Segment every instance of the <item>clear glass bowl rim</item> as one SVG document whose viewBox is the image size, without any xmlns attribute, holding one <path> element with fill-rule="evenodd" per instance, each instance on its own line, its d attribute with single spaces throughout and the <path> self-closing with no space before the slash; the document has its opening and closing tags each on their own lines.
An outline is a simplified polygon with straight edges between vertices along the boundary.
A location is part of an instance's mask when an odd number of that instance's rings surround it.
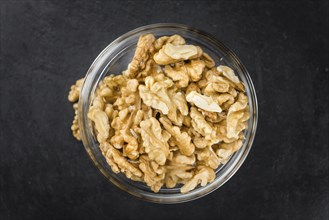
<svg viewBox="0 0 329 220">
<path fill-rule="evenodd" d="M 251 148 L 256 132 L 258 117 L 258 104 L 255 89 L 249 74 L 246 68 L 232 50 L 231 51 L 228 47 L 211 35 L 205 32 L 185 25 L 172 23 L 158 23 L 144 26 L 137 28 L 122 35 L 110 43 L 97 57 L 94 61 L 86 74 L 84 83 L 81 90 L 79 101 L 78 113 L 79 117 L 78 118 L 82 141 L 84 146 L 90 157 L 96 166 L 105 177 L 116 186 L 132 195 L 149 202 L 171 204 L 185 202 L 200 198 L 216 190 L 229 180 L 238 170 L 245 160 Z M 173 29 L 190 32 L 197 34 L 205 40 L 208 41 L 217 46 L 218 49 L 224 52 L 233 60 L 245 77 L 247 85 L 250 91 L 250 95 L 248 95 L 251 114 L 249 126 L 244 144 L 239 151 L 234 154 L 238 154 L 232 163 L 231 161 L 224 166 L 226 170 L 222 175 L 217 177 L 212 183 L 194 190 L 186 194 L 175 194 L 165 195 L 161 194 L 144 192 L 140 190 L 135 190 L 133 186 L 126 185 L 119 182 L 110 175 L 117 175 L 115 174 L 109 174 L 102 166 L 95 156 L 91 145 L 95 144 L 92 140 L 93 136 L 89 125 L 89 121 L 87 117 L 91 98 L 96 84 L 98 84 L 97 80 L 103 70 L 99 68 L 103 63 L 107 55 L 120 43 L 134 35 L 140 35 L 141 33 L 150 32 L 156 29 Z M 226 166 L 230 163 L 229 167 Z"/>
</svg>

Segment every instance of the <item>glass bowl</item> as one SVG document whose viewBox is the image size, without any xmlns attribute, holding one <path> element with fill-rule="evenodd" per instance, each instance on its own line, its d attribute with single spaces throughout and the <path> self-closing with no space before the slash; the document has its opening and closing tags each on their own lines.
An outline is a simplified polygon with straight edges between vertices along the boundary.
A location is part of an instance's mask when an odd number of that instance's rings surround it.
<svg viewBox="0 0 329 220">
<path fill-rule="evenodd" d="M 246 69 L 236 55 L 222 43 L 206 33 L 184 25 L 176 24 L 154 24 L 135 29 L 119 37 L 106 47 L 98 56 L 92 64 L 86 75 L 79 99 L 79 125 L 83 143 L 89 155 L 97 167 L 109 181 L 121 189 L 144 200 L 157 203 L 177 203 L 184 202 L 196 199 L 206 195 L 217 189 L 230 179 L 243 163 L 248 154 L 252 145 L 256 130 L 258 113 L 256 96 L 254 87 L 250 77 Z M 214 181 L 203 187 L 199 187 L 185 194 L 180 193 L 180 187 L 176 187 L 172 189 L 163 188 L 157 193 L 152 192 L 144 183 L 136 182 L 128 179 L 122 174 L 114 174 L 102 154 L 99 148 L 99 144 L 95 137 L 93 129 L 87 115 L 91 103 L 93 99 L 94 93 L 99 83 L 106 75 L 113 74 L 119 74 L 126 69 L 128 64 L 133 56 L 139 36 L 147 33 L 153 33 L 155 37 L 178 34 L 185 38 L 188 44 L 198 45 L 215 60 L 216 66 L 221 64 L 231 67 L 246 86 L 246 93 L 249 99 L 250 113 L 249 127 L 245 132 L 245 140 L 241 149 L 231 156 L 229 160 L 225 165 L 221 165 L 216 171 L 216 177 Z"/>
</svg>

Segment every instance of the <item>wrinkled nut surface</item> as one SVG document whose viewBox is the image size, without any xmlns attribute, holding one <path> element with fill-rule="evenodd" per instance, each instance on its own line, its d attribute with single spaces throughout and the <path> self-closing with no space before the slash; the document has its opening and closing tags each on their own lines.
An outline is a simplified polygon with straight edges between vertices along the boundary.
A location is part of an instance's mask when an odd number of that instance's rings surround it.
<svg viewBox="0 0 329 220">
<path fill-rule="evenodd" d="M 89 119 L 93 121 L 95 123 L 95 127 L 98 132 L 99 132 L 97 136 L 97 140 L 101 143 L 106 140 L 109 136 L 109 128 L 110 130 L 109 120 L 107 115 L 105 112 L 98 109 L 94 109 L 93 111 L 88 113 L 88 115 Z"/>
<path fill-rule="evenodd" d="M 211 96 L 207 96 L 200 94 L 195 91 L 191 91 L 186 97 L 186 100 L 191 103 L 195 104 L 198 107 L 209 112 L 218 112 L 218 113 L 222 112 L 222 110 L 219 105 L 215 102 Z"/>
<path fill-rule="evenodd" d="M 78 102 L 81 90 L 84 80 L 84 78 L 77 80 L 75 84 L 71 86 L 69 93 L 68 98 L 69 101 L 75 103 L 73 104 L 74 114 L 75 112 L 74 118 L 72 122 L 71 130 L 74 137 L 79 141 L 81 141 L 81 138 L 80 131 L 78 123 Z"/>
<path fill-rule="evenodd" d="M 249 118 L 249 114 L 245 111 L 247 108 L 248 101 L 247 96 L 243 95 L 245 94 L 240 93 L 237 101 L 229 108 L 227 116 L 227 137 L 230 138 L 237 137 L 240 132 L 239 133 L 238 126 L 240 125 Z M 247 115 L 245 118 L 244 115 L 247 114 Z"/>
<path fill-rule="evenodd" d="M 140 170 L 144 173 L 143 178 L 145 182 L 154 192 L 158 192 L 163 185 L 164 184 L 165 172 L 166 171 L 164 166 L 160 166 L 153 161 L 147 156 L 144 155 L 140 157 L 140 162 L 139 166 Z"/>
<path fill-rule="evenodd" d="M 166 65 L 164 69 L 164 71 L 168 77 L 169 76 L 173 81 L 175 81 L 178 88 L 187 87 L 189 82 L 189 75 L 188 75 L 186 67 L 184 65 L 177 63 L 176 63 L 174 67 L 169 66 L 171 65 Z"/>
<path fill-rule="evenodd" d="M 77 80 L 75 84 L 76 85 L 72 85 L 69 92 L 68 99 L 71 102 L 77 102 L 79 98 L 80 93 L 84 80 L 84 78 Z"/>
<path fill-rule="evenodd" d="M 220 72 L 222 72 L 224 76 L 230 80 L 235 83 L 239 83 L 240 82 L 238 78 L 234 73 L 234 71 L 230 68 L 226 66 L 221 65 L 217 67 L 217 70 Z"/>
<path fill-rule="evenodd" d="M 202 49 L 198 47 L 193 45 L 174 45 L 170 43 L 167 43 L 163 48 L 165 54 L 174 59 L 177 60 L 183 59 L 186 60 L 199 54 L 201 50 Z"/>
<path fill-rule="evenodd" d="M 164 65 L 175 63 L 185 60 L 199 58 L 202 54 L 202 50 L 200 47 L 192 45 L 174 45 L 171 43 L 167 43 L 153 56 L 154 60 L 157 64 Z"/>
<path fill-rule="evenodd" d="M 202 162 L 206 165 L 213 169 L 217 169 L 221 162 L 220 159 L 214 151 L 212 147 L 213 146 L 207 145 L 209 146 L 203 149 L 199 150 L 198 149 L 197 156 L 198 160 Z"/>
<path fill-rule="evenodd" d="M 151 34 L 140 36 L 134 56 L 126 71 L 119 75 L 108 75 L 100 82 L 89 110 L 88 117 L 94 129 L 97 140 L 100 144 L 100 150 L 114 173 L 122 173 L 131 180 L 144 182 L 152 191 L 157 192 L 164 186 L 170 188 L 182 185 L 180 193 L 188 193 L 199 185 L 204 186 L 216 179 L 215 170 L 229 161 L 232 155 L 242 147 L 244 139 L 244 132 L 248 127 L 250 112 L 244 86 L 231 68 L 224 66 L 215 67 L 214 59 L 197 46 L 186 44 L 185 39 L 178 35 L 164 36 L 157 39 Z M 73 102 L 75 114 L 71 128 L 73 135 L 77 140 L 81 140 L 80 131 L 78 123 L 78 104 L 80 92 L 84 79 L 80 79 L 72 86 L 68 96 L 69 101 Z"/>
<path fill-rule="evenodd" d="M 180 88 L 186 87 L 188 86 L 190 81 L 196 82 L 202 78 L 202 74 L 205 67 L 205 63 L 203 61 L 199 60 L 192 60 L 191 63 L 185 64 L 180 63 L 176 63 L 174 67 L 173 68 L 169 65 L 165 65 L 164 71 L 168 77 L 169 76 L 173 81 L 177 82 L 177 87 Z"/>
<path fill-rule="evenodd" d="M 201 167 L 196 173 L 189 181 L 187 181 L 181 189 L 181 193 L 186 193 L 192 190 L 199 184 L 202 186 L 204 186 L 208 183 L 213 181 L 215 178 L 215 173 L 213 169 L 206 167 Z"/>
<path fill-rule="evenodd" d="M 80 128 L 79 130 L 78 119 L 78 105 L 77 101 L 74 105 L 73 103 L 73 109 L 74 107 L 75 113 L 74 120 L 73 120 L 71 128 L 73 136 L 79 141 L 81 141 Z"/>
<path fill-rule="evenodd" d="M 135 179 L 137 178 L 141 178 L 143 175 L 141 171 L 130 163 L 128 161 L 125 157 L 123 157 L 122 153 L 109 144 L 105 142 L 103 147 L 100 148 L 103 149 L 103 154 L 105 154 L 106 159 L 112 162 L 110 163 L 117 168 L 114 170 L 121 169 L 119 170 L 127 175 L 128 173 L 130 176 L 131 177 L 127 176 L 128 178 L 135 177 Z"/>
<path fill-rule="evenodd" d="M 148 35 L 144 35 L 140 36 L 134 56 L 131 62 L 128 66 L 127 72 L 126 70 L 124 74 L 128 77 L 132 78 L 136 77 L 138 72 L 139 71 L 143 70 L 146 66 L 146 64 L 154 49 L 154 45 L 153 44 L 155 40 L 154 36 L 151 34 L 146 34 Z"/>
<path fill-rule="evenodd" d="M 212 124 L 206 121 L 204 116 L 194 107 L 191 107 L 190 114 L 190 115 L 192 119 L 191 124 L 192 122 L 192 127 L 193 127 L 195 131 L 202 135 L 207 140 L 213 141 L 214 142 L 218 142 L 217 138 L 216 137 L 216 133 L 215 128 L 210 125 Z"/>
<path fill-rule="evenodd" d="M 154 44 L 154 47 L 159 50 L 160 48 L 161 50 L 162 46 L 168 43 L 171 43 L 173 45 L 184 45 L 185 43 L 185 39 L 183 38 L 179 35 L 173 35 L 171 36 L 164 36 L 157 39 Z"/>
<path fill-rule="evenodd" d="M 162 129 L 158 120 L 157 119 L 152 117 L 152 118 L 145 120 L 140 123 L 141 129 L 141 133 L 143 141 L 143 144 L 145 148 L 145 151 L 148 155 L 150 159 L 155 161 L 156 162 L 160 165 L 164 165 L 168 156 L 169 156 L 169 150 L 168 139 L 163 136 Z"/>
<path fill-rule="evenodd" d="M 173 123 L 177 125 L 181 125 L 183 120 L 183 116 L 186 116 L 188 113 L 188 109 L 187 104 L 185 98 L 183 94 L 179 92 L 177 92 L 172 88 L 174 84 L 170 79 L 161 74 L 157 77 L 148 76 L 145 80 L 145 86 L 140 84 L 139 88 L 139 92 L 140 96 L 145 104 L 153 108 L 161 111 L 163 115 L 168 115 L 168 118 L 173 121 Z"/>
<path fill-rule="evenodd" d="M 201 57 L 201 61 L 202 59 L 205 63 L 206 67 L 210 69 L 214 67 L 215 65 L 215 61 L 206 53 L 204 51 Z"/>
<path fill-rule="evenodd" d="M 183 155 L 189 156 L 193 154 L 194 152 L 195 147 L 193 143 L 191 141 L 191 137 L 185 132 L 181 132 L 179 128 L 180 127 L 174 126 L 172 125 L 169 119 L 163 117 L 159 119 L 159 120 L 167 131 L 169 132 L 174 139 L 174 141 L 177 145 L 180 151 Z"/>
</svg>

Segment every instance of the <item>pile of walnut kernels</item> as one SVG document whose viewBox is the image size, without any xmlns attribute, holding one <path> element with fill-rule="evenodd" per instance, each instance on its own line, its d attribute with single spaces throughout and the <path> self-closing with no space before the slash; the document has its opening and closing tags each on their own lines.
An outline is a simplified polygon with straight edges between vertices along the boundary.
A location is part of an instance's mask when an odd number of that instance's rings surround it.
<svg viewBox="0 0 329 220">
<path fill-rule="evenodd" d="M 186 44 L 184 39 L 180 35 L 164 36 L 157 39 L 151 34 L 140 36 L 134 56 L 126 71 L 121 75 L 112 75 L 105 77 L 99 85 L 87 116 L 93 123 L 101 150 L 103 154 L 114 173 L 123 173 L 132 180 L 145 182 L 154 192 L 158 192 L 162 186 L 173 188 L 178 184 L 182 184 L 181 193 L 186 193 L 192 190 L 200 183 L 202 187 L 215 179 L 215 171 L 221 164 L 225 164 L 233 153 L 241 148 L 249 115 L 248 100 L 242 83 L 234 73 L 232 69 L 226 66 L 215 67 L 215 63 L 209 55 L 202 51 L 200 47 Z M 75 116 L 72 127 L 74 137 L 81 141 L 77 119 L 77 104 L 83 80 L 79 79 L 72 87 L 68 97 L 70 101 L 74 102 Z"/>
</svg>

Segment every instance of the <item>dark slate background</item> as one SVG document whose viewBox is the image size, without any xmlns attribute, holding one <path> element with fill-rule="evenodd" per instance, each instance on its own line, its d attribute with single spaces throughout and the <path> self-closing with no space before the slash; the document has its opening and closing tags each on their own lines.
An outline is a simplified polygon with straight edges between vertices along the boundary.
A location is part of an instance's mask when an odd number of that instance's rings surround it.
<svg viewBox="0 0 329 220">
<path fill-rule="evenodd" d="M 89 1 L 1 0 L 0 32 L 1 36 L 0 113 L 0 219 L 155 219 L 273 219 L 329 219 L 328 166 L 328 76 L 329 72 L 328 53 L 328 0 L 312 1 L 200 1 Z M 116 188 L 102 176 L 89 158 L 82 145 L 71 136 L 70 127 L 73 115 L 72 105 L 66 100 L 70 85 L 85 74 L 88 68 L 100 51 L 121 34 L 140 26 L 159 22 L 173 22 L 186 24 L 206 31 L 216 36 L 232 48 L 246 65 L 254 82 L 259 101 L 259 122 L 257 134 L 253 147 L 245 163 L 232 179 L 217 191 L 199 200 L 177 205 L 162 205 L 143 202 Z"/>
</svg>

